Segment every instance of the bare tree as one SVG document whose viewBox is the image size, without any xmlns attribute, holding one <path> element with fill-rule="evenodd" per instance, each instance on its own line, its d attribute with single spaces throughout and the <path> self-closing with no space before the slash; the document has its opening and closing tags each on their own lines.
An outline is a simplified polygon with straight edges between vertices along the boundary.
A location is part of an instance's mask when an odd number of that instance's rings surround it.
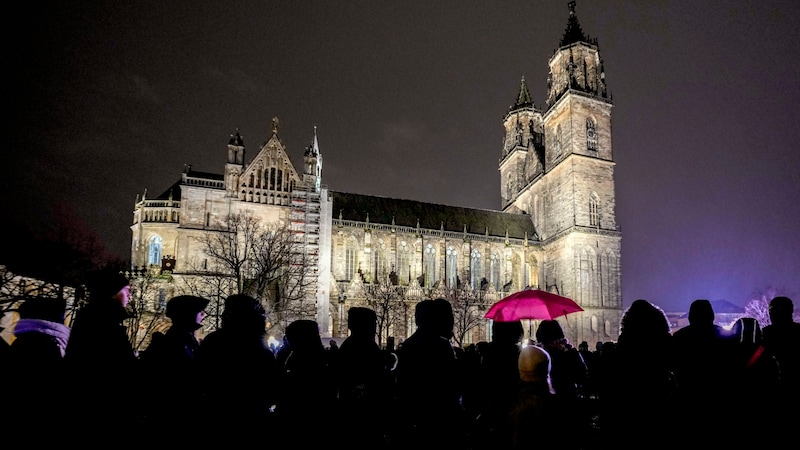
<svg viewBox="0 0 800 450">
<path fill-rule="evenodd" d="M 191 260 L 186 263 L 181 275 L 174 277 L 176 295 L 194 295 L 209 299 L 210 303 L 206 309 L 207 315 L 204 321 L 203 333 L 206 334 L 220 327 L 221 321 L 222 306 L 225 298 L 236 292 L 238 283 L 224 268 L 220 262 L 212 258 L 210 262 L 206 260 L 202 265 L 195 260 Z"/>
<path fill-rule="evenodd" d="M 205 280 L 205 286 L 213 291 L 209 298 L 217 298 L 217 307 L 224 296 L 239 293 L 250 295 L 261 300 L 267 312 L 270 330 L 282 331 L 291 321 L 301 318 L 314 318 L 316 314 L 316 301 L 308 296 L 316 284 L 315 264 L 309 260 L 309 255 L 302 242 L 295 238 L 295 234 L 289 224 L 280 222 L 265 224 L 249 211 L 229 215 L 222 228 L 204 234 L 197 238 L 210 261 L 206 270 L 195 269 L 194 275 Z M 225 279 L 232 281 L 232 292 L 225 294 L 226 288 Z M 193 286 L 198 289 L 198 284 L 194 281 Z"/>
<path fill-rule="evenodd" d="M 215 275 L 228 277 L 236 281 L 235 293 L 245 293 L 245 272 L 246 266 L 254 257 L 256 241 L 260 239 L 263 232 L 260 218 L 255 217 L 249 210 L 241 213 L 229 214 L 221 227 L 214 230 L 208 230 L 196 239 L 203 245 L 203 250 L 213 261 L 212 265 L 217 271 Z"/>
<path fill-rule="evenodd" d="M 378 344 L 382 345 L 392 334 L 405 333 L 405 315 L 407 312 L 407 306 L 403 294 L 402 288 L 392 283 L 389 276 L 379 278 L 378 283 L 364 286 L 365 305 L 374 310 L 377 316 Z"/>
<path fill-rule="evenodd" d="M 767 288 L 752 295 L 751 299 L 745 304 L 745 316 L 754 318 L 758 321 L 762 328 L 772 323 L 769 316 L 769 304 L 772 299 L 777 296 L 786 295 L 783 290 L 780 290 L 773 287 L 767 287 Z M 796 314 L 794 316 L 794 321 L 800 321 L 800 311 L 796 310 Z"/>
<path fill-rule="evenodd" d="M 147 347 L 153 332 L 158 331 L 163 331 L 168 327 L 170 322 L 164 316 L 168 294 L 165 285 L 172 282 L 172 276 L 168 273 L 161 273 L 156 267 L 146 270 L 129 272 L 126 274 L 131 281 L 131 298 L 128 308 L 131 316 L 126 320 L 129 341 L 133 349 L 137 352 Z"/>
<path fill-rule="evenodd" d="M 454 339 L 459 346 L 463 346 L 466 336 L 474 329 L 485 324 L 486 320 L 483 316 L 487 306 L 484 295 L 484 291 L 480 289 L 474 289 L 469 283 L 465 283 L 457 287 L 449 290 L 447 298 L 452 305 L 455 322 L 454 329 Z M 461 278 L 468 281 L 468 275 Z"/>
</svg>

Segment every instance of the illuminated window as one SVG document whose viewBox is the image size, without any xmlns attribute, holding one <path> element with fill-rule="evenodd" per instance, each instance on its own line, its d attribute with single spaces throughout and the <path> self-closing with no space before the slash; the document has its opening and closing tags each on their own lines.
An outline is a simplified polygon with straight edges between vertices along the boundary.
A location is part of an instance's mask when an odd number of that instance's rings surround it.
<svg viewBox="0 0 800 450">
<path fill-rule="evenodd" d="M 162 239 L 159 235 L 155 235 L 150 239 L 148 249 L 149 247 L 148 256 L 148 265 L 160 265 L 162 257 Z"/>
<path fill-rule="evenodd" d="M 389 271 L 387 267 L 387 257 L 384 239 L 378 239 L 373 252 L 373 267 L 376 271 L 375 275 L 375 279 L 384 282 Z"/>
<path fill-rule="evenodd" d="M 495 253 L 492 253 L 490 259 L 490 282 L 496 291 L 500 291 L 501 273 L 501 267 L 502 263 L 499 255 Z"/>
<path fill-rule="evenodd" d="M 425 248 L 423 258 L 424 258 L 425 272 L 425 287 L 431 287 L 436 279 L 436 253 L 435 249 L 432 244 L 428 244 Z"/>
<path fill-rule="evenodd" d="M 481 254 L 477 249 L 473 249 L 470 256 L 470 273 L 471 283 L 472 287 L 476 289 L 480 287 L 480 282 L 482 274 L 482 265 Z"/>
<path fill-rule="evenodd" d="M 354 238 L 350 237 L 347 241 L 346 245 L 345 254 L 345 280 L 352 280 L 356 270 L 356 266 L 357 258 L 356 259 L 357 246 Z"/>
<path fill-rule="evenodd" d="M 411 267 L 410 266 L 410 257 L 408 245 L 405 241 L 401 241 L 398 250 L 398 264 L 399 266 L 397 271 L 401 283 L 405 280 L 410 280 Z"/>
<path fill-rule="evenodd" d="M 457 250 L 451 246 L 449 246 L 446 251 L 446 262 L 447 282 L 447 286 L 453 288 L 457 286 Z"/>
</svg>

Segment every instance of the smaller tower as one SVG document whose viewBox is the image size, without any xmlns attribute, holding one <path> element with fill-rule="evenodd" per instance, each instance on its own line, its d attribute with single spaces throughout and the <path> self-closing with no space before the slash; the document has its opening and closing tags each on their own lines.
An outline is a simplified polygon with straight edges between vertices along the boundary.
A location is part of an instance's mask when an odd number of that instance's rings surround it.
<svg viewBox="0 0 800 450">
<path fill-rule="evenodd" d="M 306 187 L 314 190 L 314 192 L 320 192 L 321 186 L 322 156 L 319 149 L 316 126 L 314 126 L 314 135 L 310 146 L 306 147 L 304 154 L 304 165 L 303 182 Z"/>
<path fill-rule="evenodd" d="M 535 106 L 531 98 L 527 84 L 523 75 L 515 102 L 510 108 L 503 121 L 505 134 L 499 169 L 501 173 L 501 194 L 502 208 L 508 212 L 505 208 L 512 205 L 520 192 L 530 180 L 543 171 L 543 160 L 544 154 L 541 112 Z"/>
<path fill-rule="evenodd" d="M 243 139 L 237 127 L 235 135 L 231 135 L 227 148 L 228 152 L 227 162 L 225 167 L 224 180 L 227 195 L 234 198 L 237 194 L 239 179 L 241 173 L 244 165 L 245 149 Z"/>
</svg>

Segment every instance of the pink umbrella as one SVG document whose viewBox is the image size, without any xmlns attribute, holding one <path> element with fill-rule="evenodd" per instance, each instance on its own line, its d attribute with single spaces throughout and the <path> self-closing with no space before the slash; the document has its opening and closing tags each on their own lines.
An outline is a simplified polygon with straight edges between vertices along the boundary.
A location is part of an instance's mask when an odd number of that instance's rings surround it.
<svg viewBox="0 0 800 450">
<path fill-rule="evenodd" d="M 510 295 L 494 303 L 483 317 L 500 322 L 509 322 L 524 319 L 534 319 L 549 320 L 575 312 L 584 311 L 579 305 L 569 298 L 537 289 L 528 289 Z"/>
</svg>

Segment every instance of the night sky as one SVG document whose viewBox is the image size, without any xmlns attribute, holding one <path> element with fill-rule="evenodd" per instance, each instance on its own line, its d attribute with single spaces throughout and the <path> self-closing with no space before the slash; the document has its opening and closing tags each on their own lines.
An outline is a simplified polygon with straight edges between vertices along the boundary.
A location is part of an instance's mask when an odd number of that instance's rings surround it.
<svg viewBox="0 0 800 450">
<path fill-rule="evenodd" d="M 137 194 L 158 195 L 178 179 L 186 163 L 199 171 L 223 173 L 228 139 L 238 129 L 244 138 L 249 160 L 270 136 L 272 116 L 281 119 L 280 137 L 298 167 L 316 128 L 323 159 L 323 184 L 332 190 L 487 209 L 500 209 L 499 161 L 503 134 L 502 122 L 524 75 L 537 107 L 543 108 L 549 60 L 563 35 L 568 16 L 567 1 L 249 1 L 175 2 L 142 0 L 77 2 L 30 1 L 6 4 L 6 95 L 11 117 L 2 163 L 4 227 L 10 230 L 48 220 L 56 205 L 69 208 L 101 237 L 111 252 L 129 259 L 132 213 Z M 798 120 L 800 69 L 800 1 L 596 1 L 578 0 L 576 13 L 585 34 L 597 39 L 613 101 L 612 118 L 618 224 L 622 233 L 623 302 L 626 306 L 639 297 L 649 299 L 669 311 L 686 311 L 692 299 L 727 300 L 742 307 L 754 294 L 773 288 L 800 301 L 800 127 Z"/>
</svg>

